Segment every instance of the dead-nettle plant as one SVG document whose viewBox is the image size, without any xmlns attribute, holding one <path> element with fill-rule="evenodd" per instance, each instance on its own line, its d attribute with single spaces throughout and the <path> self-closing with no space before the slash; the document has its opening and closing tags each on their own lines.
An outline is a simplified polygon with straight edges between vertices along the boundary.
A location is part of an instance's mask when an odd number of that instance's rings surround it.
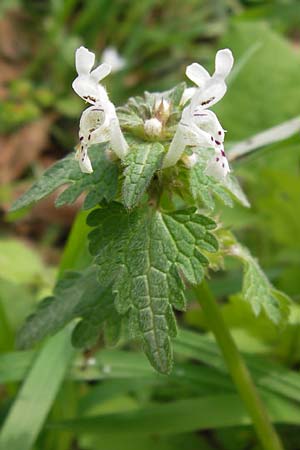
<svg viewBox="0 0 300 450">
<path fill-rule="evenodd" d="M 89 250 L 93 257 L 91 266 L 80 272 L 67 273 L 58 283 L 52 296 L 42 301 L 34 314 L 30 316 L 19 333 L 18 345 L 25 348 L 60 329 L 74 319 L 78 319 L 71 338 L 75 347 L 88 348 L 95 344 L 102 329 L 107 340 L 112 343 L 121 339 L 138 339 L 155 370 L 168 374 L 173 366 L 172 341 L 177 332 L 174 310 L 184 311 L 186 307 L 185 289 L 192 288 L 199 299 L 230 367 L 228 352 L 233 354 L 229 335 L 218 336 L 222 321 L 208 305 L 211 297 L 203 287 L 208 270 L 222 268 L 224 255 L 239 259 L 244 266 L 243 296 L 251 305 L 256 315 L 263 311 L 275 323 L 282 323 L 288 315 L 288 298 L 272 286 L 253 257 L 218 220 L 214 213 L 216 198 L 231 208 L 235 201 L 249 208 L 248 201 L 230 167 L 224 149 L 225 132 L 216 115 L 209 108 L 221 100 L 226 92 L 226 78 L 233 67 L 233 57 L 230 49 L 218 50 L 215 60 L 215 70 L 212 76 L 198 63 L 187 66 L 186 75 L 196 86 L 188 89 L 184 82 L 164 93 L 145 93 L 143 97 L 130 98 L 124 106 L 116 109 L 101 82 L 111 71 L 110 64 L 104 63 L 93 69 L 96 55 L 81 46 L 76 52 L 76 68 L 78 75 L 73 84 L 74 91 L 91 105 L 82 112 L 79 128 L 79 142 L 75 156 L 69 155 L 49 168 L 42 176 L 13 206 L 13 211 L 33 204 L 64 184 L 68 187 L 57 197 L 56 206 L 74 202 L 82 193 L 86 193 L 83 208 L 91 211 L 86 221 L 91 228 L 89 236 Z M 276 448 L 270 425 L 266 442 L 273 437 L 272 449 Z M 244 387 L 239 387 L 236 381 L 242 396 Z M 249 407 L 254 423 L 254 414 Z"/>
<path fill-rule="evenodd" d="M 287 298 L 272 287 L 256 261 L 214 217 L 215 197 L 230 207 L 236 201 L 248 208 L 249 203 L 229 166 L 224 149 L 225 132 L 216 115 L 208 108 L 220 101 L 226 92 L 226 79 L 233 65 L 233 57 L 230 49 L 218 50 L 215 60 L 215 73 L 211 76 L 200 64 L 194 63 L 187 67 L 186 75 L 197 87 L 187 88 L 185 82 L 164 93 L 145 93 L 144 97 L 130 98 L 125 106 L 116 109 L 103 86 L 99 82 L 110 73 L 111 67 L 105 62 L 94 69 L 95 54 L 81 46 L 76 52 L 76 68 L 78 75 L 72 86 L 76 93 L 91 105 L 82 112 L 79 128 L 79 142 L 75 156 L 69 155 L 49 168 L 35 184 L 12 206 L 13 211 L 32 204 L 48 195 L 61 185 L 69 185 L 56 200 L 56 206 L 72 203 L 85 191 L 84 209 L 91 209 L 87 222 L 92 229 L 89 235 L 89 248 L 93 258 L 92 266 L 80 273 L 68 273 L 55 289 L 53 297 L 44 300 L 33 315 L 29 317 L 19 335 L 19 346 L 28 347 L 47 335 L 52 334 L 74 318 L 80 318 L 73 332 L 73 344 L 85 348 L 94 345 L 103 327 L 107 337 L 116 341 L 121 335 L 139 339 L 150 362 L 160 372 L 169 373 L 173 364 L 171 340 L 176 336 L 177 328 L 173 308 L 181 311 L 186 309 L 185 288 L 202 282 L 209 268 L 221 268 L 223 255 L 229 255 L 241 260 L 244 265 L 243 297 L 252 304 L 255 315 L 264 310 L 271 320 L 279 324 L 287 315 Z"/>
</svg>

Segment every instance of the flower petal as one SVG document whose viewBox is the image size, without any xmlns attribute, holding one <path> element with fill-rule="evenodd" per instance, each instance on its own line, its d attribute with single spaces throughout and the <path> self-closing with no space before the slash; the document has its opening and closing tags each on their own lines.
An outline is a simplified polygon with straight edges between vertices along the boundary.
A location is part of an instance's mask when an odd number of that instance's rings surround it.
<svg viewBox="0 0 300 450">
<path fill-rule="evenodd" d="M 88 140 L 88 136 L 96 129 L 100 127 L 104 123 L 105 119 L 105 114 L 103 109 L 95 106 L 92 106 L 84 110 L 81 116 L 79 126 L 79 135 Z"/>
<path fill-rule="evenodd" d="M 91 104 L 102 104 L 108 101 L 108 97 L 105 88 L 99 84 L 89 75 L 83 75 L 79 76 L 73 81 L 72 86 L 75 92 L 82 98 L 86 101 Z"/>
<path fill-rule="evenodd" d="M 91 145 L 99 143 L 106 142 L 110 140 L 110 131 L 109 127 L 110 123 L 110 116 L 106 114 L 104 109 L 100 108 L 96 105 L 88 108 L 83 112 L 80 121 L 80 126 L 79 134 L 81 145 L 86 146 L 87 148 Z"/>
<path fill-rule="evenodd" d="M 91 78 L 97 82 L 101 81 L 103 79 L 110 73 L 112 69 L 111 65 L 107 64 L 108 63 L 105 63 L 101 64 L 91 72 Z"/>
<path fill-rule="evenodd" d="M 231 70 L 234 62 L 234 59 L 231 50 L 227 49 L 222 49 L 224 50 L 219 50 L 216 55 L 215 62 L 215 71 L 214 76 L 218 76 L 224 79 L 227 77 Z"/>
<path fill-rule="evenodd" d="M 164 159 L 163 164 L 163 168 L 166 168 L 175 165 L 180 158 L 184 151 L 186 146 L 184 132 L 186 127 L 180 123 L 179 123 L 176 130 L 175 134 L 171 143 L 168 151 Z"/>
<path fill-rule="evenodd" d="M 90 159 L 89 159 L 87 151 L 87 148 L 81 146 L 77 151 L 75 157 L 79 162 L 79 166 L 82 172 L 85 173 L 91 173 L 94 171 L 93 170 Z"/>
<path fill-rule="evenodd" d="M 230 168 L 225 154 L 223 149 L 219 150 L 218 148 L 214 156 L 208 164 L 206 169 L 205 171 L 207 175 L 212 176 L 217 179 L 221 179 L 225 178 L 228 173 L 230 172 Z"/>
<path fill-rule="evenodd" d="M 214 140 L 210 134 L 204 130 L 200 129 L 195 119 L 192 107 L 190 105 L 183 110 L 181 122 L 182 128 L 181 126 L 181 131 L 184 137 L 186 145 L 194 146 L 209 147 L 215 147 L 215 143 Z"/>
<path fill-rule="evenodd" d="M 86 48 L 82 46 L 76 50 L 75 57 L 75 62 L 76 68 L 78 75 L 88 75 L 90 72 L 94 64 L 95 60 L 95 53 L 91 52 Z"/>
<path fill-rule="evenodd" d="M 180 101 L 180 105 L 184 106 L 194 95 L 196 92 L 197 88 L 193 87 L 189 88 L 186 88 L 183 93 Z"/>
<path fill-rule="evenodd" d="M 215 148 L 215 143 L 214 143 L 210 134 L 205 131 L 201 129 L 194 123 L 187 126 L 183 125 L 182 131 L 185 141 L 186 145 L 193 146 L 204 147 L 208 148 L 211 147 Z"/>
<path fill-rule="evenodd" d="M 211 77 L 207 71 L 204 67 L 197 63 L 194 63 L 186 67 L 186 76 L 197 85 L 200 86 L 204 85 Z"/>
<path fill-rule="evenodd" d="M 110 119 L 110 137 L 111 147 L 115 154 L 121 159 L 123 159 L 126 155 L 128 151 L 128 145 L 124 137 L 120 127 L 118 118 L 117 117 Z"/>
<path fill-rule="evenodd" d="M 209 110 L 203 110 L 196 108 L 193 114 L 194 122 L 196 125 L 208 133 L 213 137 L 216 144 L 219 145 L 224 142 L 225 132 L 220 123 L 215 113 Z"/>
<path fill-rule="evenodd" d="M 227 87 L 225 83 L 221 78 L 217 77 L 212 77 L 205 85 L 203 89 L 197 89 L 197 91 L 191 100 L 191 108 L 194 109 L 197 107 L 201 108 L 203 110 L 209 108 L 219 101 L 226 93 Z"/>
<path fill-rule="evenodd" d="M 106 124 L 96 130 L 91 133 L 90 144 L 91 145 L 100 143 L 107 142 L 110 140 L 110 131 L 109 126 L 106 126 Z"/>
</svg>

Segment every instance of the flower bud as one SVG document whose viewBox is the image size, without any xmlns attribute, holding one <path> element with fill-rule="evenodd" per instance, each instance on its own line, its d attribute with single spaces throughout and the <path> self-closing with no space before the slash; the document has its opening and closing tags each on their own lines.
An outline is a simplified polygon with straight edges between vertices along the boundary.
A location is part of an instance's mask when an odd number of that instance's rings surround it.
<svg viewBox="0 0 300 450">
<path fill-rule="evenodd" d="M 152 118 L 147 120 L 146 120 L 144 124 L 144 129 L 146 134 L 151 137 L 158 136 L 161 134 L 162 128 L 162 123 L 156 118 Z"/>
<path fill-rule="evenodd" d="M 199 156 L 195 153 L 190 154 L 192 155 L 184 155 L 182 158 L 182 160 L 185 166 L 190 169 L 196 165 L 199 159 Z"/>
<path fill-rule="evenodd" d="M 170 115 L 170 102 L 165 99 L 161 97 L 156 99 L 154 107 L 154 115 L 162 124 L 166 123 Z"/>
</svg>

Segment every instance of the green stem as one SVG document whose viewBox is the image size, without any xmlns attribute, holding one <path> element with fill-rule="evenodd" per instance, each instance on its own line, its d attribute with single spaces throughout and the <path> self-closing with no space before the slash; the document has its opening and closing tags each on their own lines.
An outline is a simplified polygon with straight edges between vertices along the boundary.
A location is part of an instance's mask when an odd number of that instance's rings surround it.
<svg viewBox="0 0 300 450">
<path fill-rule="evenodd" d="M 216 339 L 233 380 L 240 395 L 251 418 L 258 437 L 264 450 L 283 450 L 282 444 L 273 426 L 263 403 L 260 398 L 246 366 L 225 323 L 217 303 L 214 297 L 205 282 L 193 289 L 196 294 L 208 324 Z"/>
</svg>

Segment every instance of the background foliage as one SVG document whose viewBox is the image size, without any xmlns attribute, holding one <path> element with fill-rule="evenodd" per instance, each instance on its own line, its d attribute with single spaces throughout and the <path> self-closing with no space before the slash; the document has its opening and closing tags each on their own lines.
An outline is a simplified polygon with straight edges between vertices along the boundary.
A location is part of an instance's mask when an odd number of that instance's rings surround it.
<svg viewBox="0 0 300 450">
<path fill-rule="evenodd" d="M 188 312 L 176 314 L 181 330 L 174 344 L 176 366 L 168 377 L 157 375 L 134 345 L 111 350 L 103 350 L 105 336 L 101 336 L 90 352 L 75 351 L 71 348 L 68 328 L 37 349 L 20 352 L 15 351 L 15 336 L 23 321 L 41 298 L 51 295 L 56 276 L 67 268 L 80 269 L 85 267 L 89 258 L 85 245 L 85 212 L 78 217 L 75 227 L 81 230 L 82 242 L 75 241 L 71 234 L 66 246 L 66 238 L 75 215 L 83 203 L 80 179 L 73 204 L 56 210 L 53 205 L 61 191 L 23 213 L 6 214 L 11 203 L 52 163 L 71 151 L 77 139 L 77 125 L 82 103 L 72 92 L 70 84 L 74 76 L 73 50 L 82 43 L 100 55 L 107 46 L 114 46 L 126 60 L 126 67 L 108 79 L 107 88 L 114 102 L 121 104 L 129 95 L 140 94 L 145 90 L 163 90 L 184 79 L 184 67 L 195 59 L 212 69 L 215 49 L 229 46 L 236 58 L 236 70 L 232 75 L 228 94 L 215 109 L 227 133 L 227 150 L 236 141 L 299 115 L 299 23 L 300 7 L 298 1 L 178 0 L 114 1 L 98 0 L 3 1 L 0 6 L 0 168 L 3 220 L 1 225 L 0 258 L 0 372 L 1 423 L 7 418 L 0 440 L 0 450 L 53 449 L 146 449 L 257 449 L 249 420 L 238 398 L 200 310 L 196 306 L 191 292 Z M 279 328 L 262 312 L 256 319 L 242 292 L 240 266 L 232 259 L 225 260 L 226 271 L 211 275 L 210 286 L 222 305 L 222 313 L 246 361 L 273 418 L 278 424 L 286 449 L 299 449 L 299 363 L 300 221 L 298 211 L 300 188 L 299 166 L 300 156 L 299 135 L 286 141 L 267 147 L 237 161 L 234 168 L 252 205 L 251 210 L 236 205 L 232 210 L 217 203 L 218 213 L 226 226 L 233 230 L 258 259 L 276 288 L 283 290 L 293 298 L 292 313 L 285 327 Z M 59 266 L 60 255 L 65 246 L 64 256 Z"/>
</svg>

